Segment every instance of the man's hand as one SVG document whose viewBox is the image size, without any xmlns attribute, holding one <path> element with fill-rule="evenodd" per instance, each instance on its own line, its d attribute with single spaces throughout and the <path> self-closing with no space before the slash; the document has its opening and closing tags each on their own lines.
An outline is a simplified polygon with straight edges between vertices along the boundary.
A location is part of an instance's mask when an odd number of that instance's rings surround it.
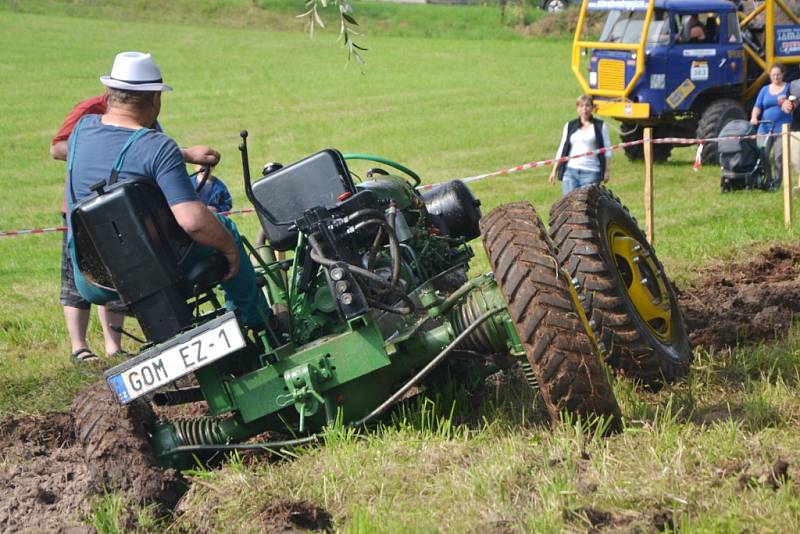
<svg viewBox="0 0 800 534">
<path fill-rule="evenodd" d="M 240 256 L 239 251 L 237 247 L 233 246 L 228 250 L 222 252 L 228 264 L 228 269 L 227 273 L 223 276 L 223 281 L 227 281 L 231 279 L 237 275 L 239 270 L 240 262 Z"/>
<path fill-rule="evenodd" d="M 610 179 L 610 174 L 611 173 L 607 172 L 604 174 L 603 183 L 607 183 Z"/>
<path fill-rule="evenodd" d="M 221 156 L 217 151 L 206 145 L 198 145 L 180 149 L 185 162 L 188 163 L 200 165 L 216 165 L 220 160 Z"/>
<path fill-rule="evenodd" d="M 554 171 L 552 171 L 549 176 L 548 181 L 551 186 L 554 185 L 555 185 L 556 177 L 556 172 Z"/>
<path fill-rule="evenodd" d="M 58 141 L 50 146 L 50 157 L 56 160 L 66 161 L 68 148 L 67 141 Z"/>
</svg>

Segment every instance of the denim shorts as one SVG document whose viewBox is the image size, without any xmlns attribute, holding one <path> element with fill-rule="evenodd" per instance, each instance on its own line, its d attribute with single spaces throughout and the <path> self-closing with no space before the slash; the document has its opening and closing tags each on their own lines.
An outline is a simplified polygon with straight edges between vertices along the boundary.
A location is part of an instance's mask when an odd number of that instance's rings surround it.
<svg viewBox="0 0 800 534">
<path fill-rule="evenodd" d="M 562 193 L 565 195 L 571 191 L 579 187 L 587 186 L 601 183 L 601 178 L 600 171 L 591 171 L 580 169 L 576 169 L 567 167 L 565 170 L 562 181 Z"/>
</svg>

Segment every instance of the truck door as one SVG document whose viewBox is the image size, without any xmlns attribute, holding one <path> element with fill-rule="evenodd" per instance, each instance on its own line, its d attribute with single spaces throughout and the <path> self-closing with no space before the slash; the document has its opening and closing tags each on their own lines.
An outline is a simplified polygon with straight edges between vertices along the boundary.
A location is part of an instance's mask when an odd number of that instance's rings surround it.
<svg viewBox="0 0 800 534">
<path fill-rule="evenodd" d="M 737 23 L 735 34 L 729 35 L 728 12 L 718 13 L 673 13 L 671 15 L 672 39 L 667 67 L 666 96 L 666 109 L 674 111 L 688 111 L 696 96 L 708 89 L 741 83 L 743 79 L 743 72 L 741 61 L 742 46 Z M 731 58 L 731 50 L 735 54 Z"/>
</svg>

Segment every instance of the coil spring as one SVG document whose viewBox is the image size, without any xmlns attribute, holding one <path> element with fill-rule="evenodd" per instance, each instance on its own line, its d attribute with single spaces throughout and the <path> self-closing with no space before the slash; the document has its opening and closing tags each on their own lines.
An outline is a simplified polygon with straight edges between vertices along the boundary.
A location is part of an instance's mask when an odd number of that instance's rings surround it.
<svg viewBox="0 0 800 534">
<path fill-rule="evenodd" d="M 507 351 L 505 332 L 499 327 L 494 318 L 490 318 L 472 332 L 462 343 L 461 348 L 472 350 L 484 354 L 494 354 Z M 476 290 L 469 293 L 462 304 L 454 308 L 450 315 L 450 320 L 456 335 L 462 332 L 490 308 L 481 291 Z"/>
<path fill-rule="evenodd" d="M 538 382 L 533 369 L 529 362 L 525 359 L 521 359 L 519 363 L 524 375 L 526 380 L 533 389 L 538 389 L 539 387 Z"/>
<path fill-rule="evenodd" d="M 196 418 L 177 419 L 172 421 L 176 434 L 182 445 L 209 445 L 222 444 L 226 442 L 225 436 L 219 426 L 219 419 L 212 417 L 200 417 Z"/>
</svg>

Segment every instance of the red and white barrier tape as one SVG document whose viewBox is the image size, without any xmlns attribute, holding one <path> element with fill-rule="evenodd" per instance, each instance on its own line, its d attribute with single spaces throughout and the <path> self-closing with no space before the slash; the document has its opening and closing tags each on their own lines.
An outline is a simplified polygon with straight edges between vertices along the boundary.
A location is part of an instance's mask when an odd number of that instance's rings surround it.
<svg viewBox="0 0 800 534">
<path fill-rule="evenodd" d="M 5 237 L 9 237 L 23 235 L 40 234 L 56 232 L 67 232 L 67 226 L 58 226 L 60 227 L 41 228 L 24 230 L 8 231 L 0 231 L 0 238 Z M 256 212 L 253 208 L 246 208 L 246 209 L 226 211 L 227 212 L 221 212 L 222 215 L 229 215 L 248 214 Z"/>
<path fill-rule="evenodd" d="M 459 179 L 466 184 L 498 176 L 503 176 L 513 173 L 535 168 L 552 166 L 555 162 L 562 163 L 575 159 L 597 155 L 642 144 L 650 139 L 644 139 L 620 143 L 585 153 L 554 159 L 535 161 L 497 171 Z M 729 136 L 703 139 L 671 137 L 652 139 L 652 144 L 682 144 L 687 145 L 698 144 L 698 156 L 704 143 L 726 140 L 756 139 L 758 135 L 748 135 L 746 136 Z M 0 230 L 0 238 L 24 235 L 39 234 L 55 232 L 65 232 L 68 228 L 62 227 L 41 228 L 25 230 L 7 231 Z M 254 213 L 255 209 L 248 208 L 223 212 L 222 215 L 233 215 Z M 421 191 L 429 190 L 444 184 L 442 183 L 420 185 L 417 189 Z M 762 134 L 767 137 L 780 136 L 782 133 Z M 699 167 L 697 155 L 693 167 L 696 171 Z"/>
<path fill-rule="evenodd" d="M 649 139 L 642 139 L 620 143 L 585 153 L 553 159 L 535 161 L 489 173 L 469 177 L 460 179 L 465 183 L 470 183 L 497 176 L 504 176 L 513 173 L 539 167 L 549 167 L 556 163 L 563 163 L 575 159 L 603 154 L 607 152 L 643 144 Z M 699 144 L 729 140 L 756 139 L 758 135 L 749 135 L 745 136 L 729 136 L 703 139 L 671 137 L 652 139 L 652 144 L 682 144 L 686 145 Z M 426 184 L 418 187 L 419 190 L 424 191 L 430 190 L 444 184 L 442 183 Z M 780 133 L 771 133 L 763 136 L 780 136 Z"/>
</svg>

